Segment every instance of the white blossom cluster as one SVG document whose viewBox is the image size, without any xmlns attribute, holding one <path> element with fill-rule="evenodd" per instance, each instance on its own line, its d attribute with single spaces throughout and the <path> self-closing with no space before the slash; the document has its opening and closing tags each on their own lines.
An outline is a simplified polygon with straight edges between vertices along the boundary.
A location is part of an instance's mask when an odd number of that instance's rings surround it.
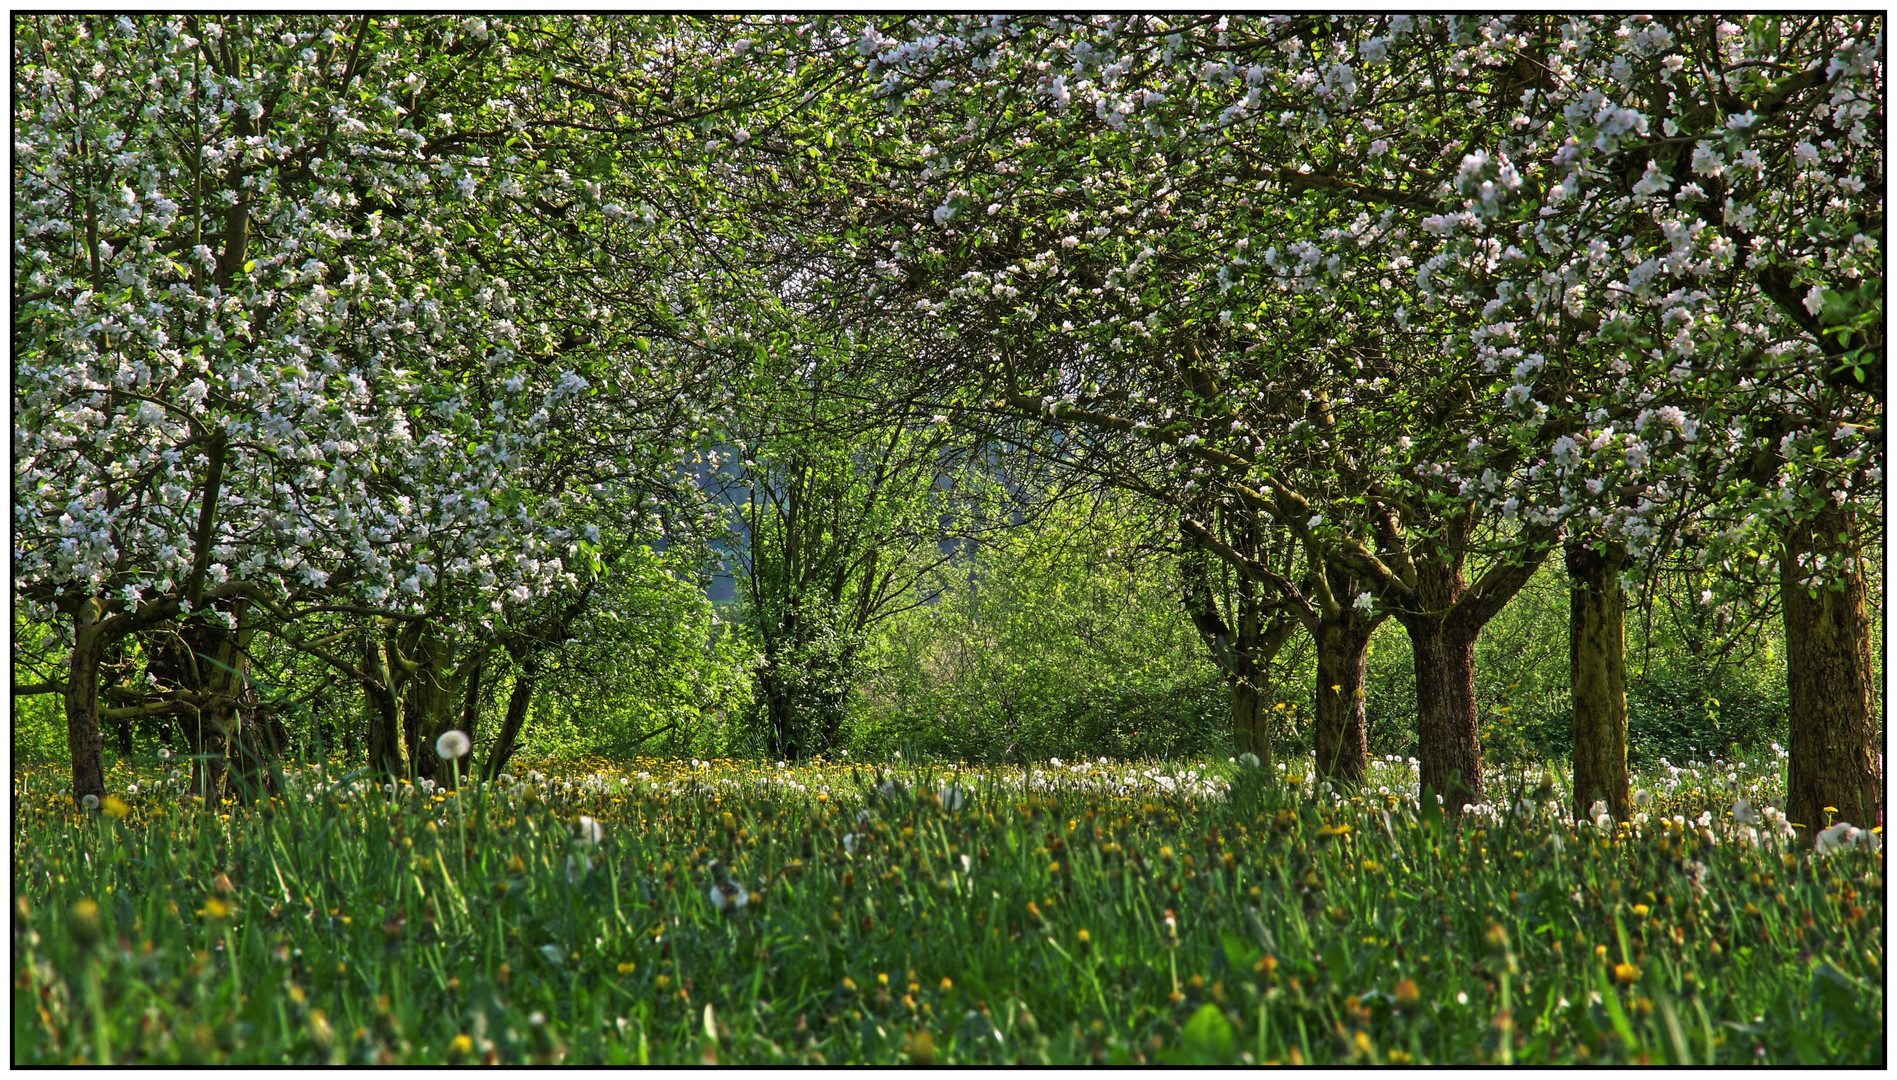
<svg viewBox="0 0 1897 1080">
<path fill-rule="evenodd" d="M 916 223 L 888 235 L 874 265 L 891 297 L 931 287 L 889 309 L 978 354 L 983 335 L 1045 360 L 1044 409 L 1059 417 L 1107 412 L 1179 449 L 1217 448 L 1251 461 L 1254 488 L 1304 467 L 1321 491 L 1347 446 L 1388 447 L 1417 402 L 1476 396 L 1452 421 L 1460 437 L 1400 443 L 1377 456 L 1384 490 L 1476 503 L 1505 521 L 1605 536 L 1641 559 L 1684 546 L 1734 581 L 1784 524 L 1882 487 L 1876 395 L 1853 391 L 1847 330 L 1875 317 L 1881 287 L 1882 25 L 1866 17 L 1437 16 L 1220 18 L 1105 15 L 1074 18 L 908 19 L 863 30 L 859 52 L 886 108 L 872 132 L 879 150 L 916 166 L 885 175 Z M 1206 416 L 1181 380 L 1158 378 L 1189 334 L 1219 347 L 1196 362 L 1220 376 L 1228 406 Z M 1268 357 L 1302 355 L 1291 388 L 1321 380 L 1335 420 L 1285 409 Z M 1218 490 L 1203 453 L 1158 454 L 1176 492 Z M 1443 96 L 1475 84 L 1508 88 L 1483 100 Z M 1416 356 L 1405 368 L 1387 362 L 1402 332 Z M 1761 436 L 1778 452 L 1761 479 L 1755 458 Z M 982 124 L 976 112 L 1013 108 L 1012 124 Z"/>
</svg>

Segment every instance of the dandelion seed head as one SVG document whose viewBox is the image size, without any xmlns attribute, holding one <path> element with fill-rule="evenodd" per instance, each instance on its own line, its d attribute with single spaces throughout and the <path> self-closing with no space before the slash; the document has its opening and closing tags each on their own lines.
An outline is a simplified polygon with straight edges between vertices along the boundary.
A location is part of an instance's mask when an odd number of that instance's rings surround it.
<svg viewBox="0 0 1897 1080">
<path fill-rule="evenodd" d="M 457 729 L 451 729 L 440 736 L 436 743 L 436 751 L 439 757 L 445 760 L 454 760 L 464 757 L 471 749 L 471 740 L 467 734 Z"/>
</svg>

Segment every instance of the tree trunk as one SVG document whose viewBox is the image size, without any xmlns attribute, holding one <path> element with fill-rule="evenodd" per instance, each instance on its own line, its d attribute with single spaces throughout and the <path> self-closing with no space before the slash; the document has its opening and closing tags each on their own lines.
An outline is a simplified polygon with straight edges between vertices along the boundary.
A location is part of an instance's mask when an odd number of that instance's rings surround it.
<svg viewBox="0 0 1897 1080">
<path fill-rule="evenodd" d="M 511 692 L 501 731 L 487 759 L 486 775 L 489 780 L 496 779 L 505 768 L 514 750 L 519 733 L 527 716 L 537 681 L 537 666 L 530 656 L 522 665 Z"/>
<path fill-rule="evenodd" d="M 1604 550 L 1597 550 L 1593 541 L 1569 540 L 1564 551 L 1570 582 L 1570 644 L 1573 750 L 1573 816 L 1581 820 L 1596 801 L 1604 801 L 1616 821 L 1628 820 L 1632 814 L 1627 767 L 1628 724 L 1624 643 L 1624 597 L 1617 579 L 1626 556 L 1619 545 L 1602 543 Z"/>
<path fill-rule="evenodd" d="M 368 739 L 368 761 L 370 768 L 396 780 L 408 777 L 411 770 L 404 722 L 398 657 L 389 655 L 397 649 L 394 643 L 377 641 L 373 630 L 365 630 L 363 640 L 365 669 L 371 677 L 362 684 L 370 708 Z"/>
<path fill-rule="evenodd" d="M 1269 766 L 1272 761 L 1270 711 L 1273 697 L 1269 683 L 1262 672 L 1256 672 L 1230 680 L 1231 720 L 1235 751 L 1240 754 L 1251 753 L 1258 757 L 1262 765 Z"/>
<path fill-rule="evenodd" d="M 1296 626 L 1296 617 L 1264 599 L 1256 582 L 1241 577 L 1225 602 L 1233 617 L 1228 621 L 1213 590 L 1207 553 L 1197 546 L 1188 549 L 1181 561 L 1184 607 L 1226 680 L 1231 696 L 1230 716 L 1234 753 L 1254 753 L 1265 768 L 1273 765 L 1272 710 L 1275 695 L 1271 683 L 1271 665 Z"/>
<path fill-rule="evenodd" d="M 246 688 L 246 646 L 252 630 L 248 625 L 247 604 L 239 600 L 233 609 L 238 624 L 236 630 L 197 618 L 180 630 L 195 659 L 196 684 L 192 688 L 207 698 L 194 717 L 186 719 L 194 754 L 193 788 L 204 796 L 204 809 L 216 811 L 227 793 L 248 799 L 262 790 L 264 761 L 252 759 L 266 744 L 250 744 L 248 756 L 241 730 L 243 719 L 240 700 Z"/>
<path fill-rule="evenodd" d="M 367 749 L 370 768 L 386 775 L 389 779 L 398 780 L 408 776 L 410 769 L 400 699 L 384 686 L 371 682 L 363 685 L 370 704 L 370 720 Z"/>
<path fill-rule="evenodd" d="M 768 746 L 770 755 L 781 760 L 797 760 L 801 750 L 796 729 L 795 700 L 787 687 L 781 670 L 773 670 L 774 665 L 767 661 L 765 666 L 761 667 L 757 678 L 759 693 L 765 704 L 768 732 Z"/>
<path fill-rule="evenodd" d="M 1420 783 L 1442 797 L 1446 813 L 1457 815 L 1463 805 L 1481 801 L 1483 793 L 1482 762 L 1474 687 L 1474 644 L 1478 633 L 1463 620 L 1427 614 L 1399 614 L 1412 643 L 1418 718 Z"/>
<path fill-rule="evenodd" d="M 1781 559 L 1781 589 L 1790 701 L 1790 774 L 1787 812 L 1791 822 L 1808 827 L 1807 837 L 1834 821 L 1847 821 L 1865 828 L 1882 825 L 1881 778 L 1876 752 L 1878 733 L 1872 706 L 1872 665 L 1861 548 L 1852 537 L 1851 511 L 1838 507 L 1787 533 Z M 1821 573 L 1812 568 L 1820 555 L 1827 561 Z"/>
<path fill-rule="evenodd" d="M 1320 619 L 1316 633 L 1317 663 L 1315 696 L 1314 737 L 1318 775 L 1335 783 L 1353 786 L 1362 782 L 1367 772 L 1367 736 L 1364 687 L 1365 665 L 1368 643 L 1377 623 L 1359 616 L 1354 608 L 1345 608 L 1345 614 L 1337 619 Z"/>
<path fill-rule="evenodd" d="M 419 640 L 415 659 L 420 667 L 409 688 L 405 723 L 414 733 L 410 748 L 417 776 L 441 781 L 454 771 L 436 753 L 436 744 L 440 736 L 455 726 L 459 678 L 454 669 L 454 644 L 431 626 Z"/>
<path fill-rule="evenodd" d="M 488 652 L 488 648 L 481 648 L 471 656 L 465 669 L 464 690 L 464 700 L 461 716 L 461 730 L 468 736 L 471 748 L 476 744 L 481 701 L 482 681 Z M 473 762 L 471 749 L 469 759 L 463 765 L 458 774 L 451 770 L 449 775 L 469 775 Z"/>
<path fill-rule="evenodd" d="M 77 805 L 89 794 L 102 801 L 105 794 L 103 775 L 103 737 L 99 728 L 99 687 L 101 654 L 105 643 L 100 635 L 100 624 L 106 617 L 105 603 L 95 596 L 81 601 L 74 615 L 74 645 L 70 660 L 65 699 L 72 778 L 72 795 Z"/>
</svg>

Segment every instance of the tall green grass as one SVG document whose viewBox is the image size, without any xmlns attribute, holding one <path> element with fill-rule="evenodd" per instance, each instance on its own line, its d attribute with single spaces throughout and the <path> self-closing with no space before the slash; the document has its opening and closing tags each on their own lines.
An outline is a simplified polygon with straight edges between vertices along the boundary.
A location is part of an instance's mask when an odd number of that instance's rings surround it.
<svg viewBox="0 0 1897 1080">
<path fill-rule="evenodd" d="M 1601 830 L 1557 822 L 1546 792 L 1511 795 L 1528 805 L 1447 819 L 1412 796 L 1407 764 L 1381 761 L 1363 792 L 1343 797 L 1238 766 L 1138 767 L 1103 763 L 883 776 L 848 767 L 642 761 L 580 765 L 454 795 L 385 788 L 313 769 L 292 772 L 273 801 L 205 812 L 180 791 L 172 763 L 115 770 L 104 813 L 73 811 L 55 772 L 21 769 L 14 778 L 14 1059 L 16 1064 L 621 1063 L 1064 1063 L 1113 1062 L 1882 1063 L 1884 910 L 1881 852 L 1753 845 L 1730 817 L 1726 769 L 1656 777 L 1648 821 Z M 719 872 L 744 889 L 746 904 L 720 912 L 710 893 Z"/>
</svg>

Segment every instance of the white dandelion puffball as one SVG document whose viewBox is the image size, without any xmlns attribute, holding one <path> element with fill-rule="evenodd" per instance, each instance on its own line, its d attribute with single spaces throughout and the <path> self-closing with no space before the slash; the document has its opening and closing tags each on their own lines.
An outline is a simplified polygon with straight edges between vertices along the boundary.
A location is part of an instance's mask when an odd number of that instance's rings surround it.
<svg viewBox="0 0 1897 1080">
<path fill-rule="evenodd" d="M 1261 760 L 1255 753 L 1249 752 L 1238 755 L 1236 760 L 1240 764 L 1251 769 L 1257 769 L 1261 768 Z"/>
<path fill-rule="evenodd" d="M 467 754 L 471 747 L 471 740 L 467 734 L 457 729 L 453 729 L 441 734 L 436 743 L 436 750 L 439 757 L 445 760 L 459 759 Z"/>
<path fill-rule="evenodd" d="M 172 751 L 168 748 L 160 748 L 158 752 L 158 756 L 160 760 L 169 760 L 172 755 Z"/>
<path fill-rule="evenodd" d="M 84 809 L 89 811 L 98 809 L 102 803 L 97 795 L 88 793 L 82 797 L 81 804 Z"/>
<path fill-rule="evenodd" d="M 1635 791 L 1633 797 L 1633 801 L 1636 807 L 1645 810 L 1651 807 L 1653 800 L 1653 794 L 1648 790 L 1643 788 Z"/>
<path fill-rule="evenodd" d="M 855 854 L 859 840 L 859 835 L 855 833 L 844 834 L 842 840 L 842 844 L 847 853 Z"/>
<path fill-rule="evenodd" d="M 597 845 L 603 838 L 604 833 L 603 826 L 595 819 L 589 816 L 582 815 L 578 820 L 577 826 L 578 832 L 577 840 L 582 844 L 589 846 Z"/>
<path fill-rule="evenodd" d="M 750 897 L 744 887 L 735 881 L 726 880 L 713 884 L 708 891 L 708 896 L 713 906 L 721 912 L 728 912 L 743 908 L 748 904 Z"/>
<path fill-rule="evenodd" d="M 943 807 L 948 810 L 958 810 L 967 803 L 967 795 L 960 786 L 950 785 L 942 788 L 939 793 L 939 798 Z"/>
</svg>

